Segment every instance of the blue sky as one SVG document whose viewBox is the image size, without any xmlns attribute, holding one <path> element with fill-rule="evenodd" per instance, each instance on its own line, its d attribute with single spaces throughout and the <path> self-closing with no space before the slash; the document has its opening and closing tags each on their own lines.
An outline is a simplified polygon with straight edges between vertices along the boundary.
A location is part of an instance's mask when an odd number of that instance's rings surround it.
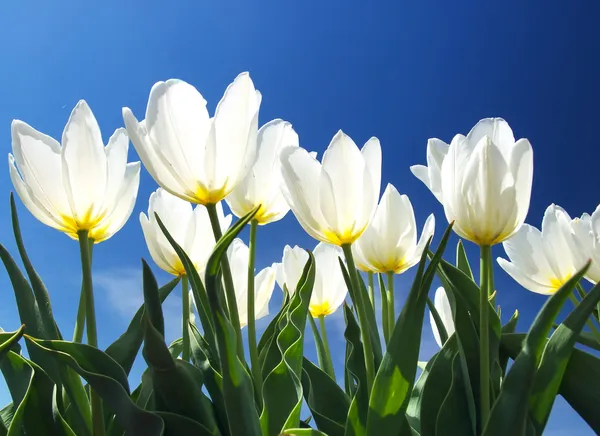
<svg viewBox="0 0 600 436">
<path fill-rule="evenodd" d="M 442 207 L 409 170 L 410 164 L 425 163 L 426 140 L 433 136 L 448 141 L 457 133 L 466 133 L 481 117 L 500 116 L 507 120 L 518 137 L 527 137 L 533 145 L 535 162 L 533 196 L 527 222 L 539 227 L 544 209 L 554 201 L 574 215 L 593 211 L 600 200 L 597 190 L 597 103 L 600 99 L 597 22 L 600 18 L 600 3 L 595 1 L 551 2 L 510 0 L 503 2 L 429 1 L 408 2 L 308 1 L 213 2 L 197 1 L 160 2 L 155 0 L 84 2 L 66 0 L 56 3 L 38 1 L 4 2 L 0 8 L 0 82 L 0 152 L 10 152 L 10 123 L 15 117 L 58 139 L 70 112 L 79 99 L 87 99 L 99 122 L 105 139 L 122 123 L 121 108 L 128 105 L 138 115 L 143 114 L 151 86 L 157 81 L 177 77 L 195 85 L 213 108 L 227 85 L 239 72 L 248 70 L 263 96 L 260 124 L 279 117 L 292 122 L 304 147 L 322 153 L 337 130 L 341 128 L 362 145 L 371 135 L 380 138 L 383 150 L 383 183 L 390 182 L 411 198 L 421 227 L 431 211 L 437 216 L 437 241 L 445 223 Z M 94 267 L 101 346 L 108 344 L 122 332 L 141 299 L 140 257 L 149 258 L 138 219 L 156 185 L 144 169 L 133 217 L 117 235 L 95 248 Z M 31 258 L 50 290 L 57 319 L 66 337 L 72 331 L 80 283 L 78 244 L 38 222 L 19 204 L 24 236 Z M 314 248 L 315 242 L 303 232 L 290 213 L 283 221 L 259 229 L 259 268 L 279 260 L 285 243 Z M 520 329 L 525 329 L 545 300 L 513 283 L 503 271 L 496 267 L 498 299 L 506 316 L 518 307 L 522 315 Z M 562 400 L 558 401 L 547 434 L 593 434 Z M 0 175 L 0 241 L 16 254 L 9 222 L 8 197 L 12 188 L 6 166 Z M 0 325 L 8 331 L 19 324 L 8 278 L 0 273 Z M 180 298 L 173 296 L 165 303 L 171 338 L 177 333 Z M 342 319 L 334 315 L 328 322 L 330 341 L 342 345 Z M 424 329 L 422 357 L 427 358 L 436 350 L 428 323 Z M 400 308 L 413 273 L 397 278 Z M 0 401 L 8 402 L 7 391 L 0 384 Z M 477 250 L 469 244 L 469 251 L 476 265 Z M 155 268 L 161 283 L 170 279 Z M 494 255 L 503 255 L 502 247 L 494 247 Z M 129 160 L 138 160 L 132 146 Z M 281 297 L 275 292 L 273 310 Z"/>
</svg>

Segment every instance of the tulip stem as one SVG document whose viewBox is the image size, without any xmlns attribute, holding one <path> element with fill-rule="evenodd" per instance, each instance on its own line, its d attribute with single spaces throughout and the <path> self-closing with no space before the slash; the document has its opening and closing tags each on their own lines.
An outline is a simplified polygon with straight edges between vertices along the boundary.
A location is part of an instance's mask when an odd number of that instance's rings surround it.
<svg viewBox="0 0 600 436">
<path fill-rule="evenodd" d="M 493 275 L 491 251 L 491 246 L 480 246 L 480 257 L 480 395 L 482 426 L 483 429 L 487 422 L 490 411 L 490 380 L 489 371 L 490 369 L 489 358 L 489 297 L 493 288 Z"/>
<path fill-rule="evenodd" d="M 378 279 L 381 298 L 381 303 L 382 325 L 385 343 L 387 347 L 389 340 L 390 336 L 389 325 L 388 316 L 389 318 L 387 291 L 383 281 L 382 275 L 378 273 Z"/>
<path fill-rule="evenodd" d="M 344 244 L 342 247 L 346 260 L 351 283 L 354 291 L 352 294 L 356 297 L 357 301 L 354 302 L 356 308 L 357 308 L 361 334 L 364 349 L 365 361 L 365 365 L 367 380 L 367 394 L 370 395 L 375 375 L 374 367 L 373 352 L 371 340 L 371 336 L 366 314 L 366 305 L 369 304 L 365 299 L 362 291 L 359 285 L 358 273 L 354 261 L 350 244 Z"/>
<path fill-rule="evenodd" d="M 386 273 L 387 279 L 387 293 L 388 305 L 387 303 L 388 309 L 388 332 L 390 338 L 392 334 L 395 326 L 395 313 L 394 282 L 394 275 L 393 271 Z"/>
<path fill-rule="evenodd" d="M 369 295 L 371 303 L 374 311 L 375 309 L 375 299 L 374 282 L 373 275 L 372 271 L 367 273 L 368 281 Z"/>
<path fill-rule="evenodd" d="M 591 317 L 589 318 L 588 318 L 586 322 L 591 331 L 592 334 L 599 343 L 600 343 L 600 332 L 596 326 L 593 322 Z M 569 296 L 575 307 L 579 306 L 579 301 L 573 293 L 570 293 Z M 585 295 L 585 291 L 579 282 L 576 286 L 581 295 Z"/>
<path fill-rule="evenodd" d="M 189 330 L 190 308 L 189 291 L 188 278 L 186 274 L 181 277 L 182 295 L 182 340 L 183 344 L 182 355 L 182 360 L 189 362 L 190 360 L 190 339 Z"/>
<path fill-rule="evenodd" d="M 257 220 L 253 219 L 250 224 L 249 249 L 249 255 L 247 277 L 248 282 L 247 287 L 247 311 L 248 333 L 248 344 L 252 371 L 256 392 L 258 392 L 257 398 L 262 398 L 262 385 L 263 383 L 257 347 L 255 323 L 255 280 L 254 271 L 255 267 L 256 247 Z"/>
<path fill-rule="evenodd" d="M 226 255 L 224 255 L 221 260 L 223 274 L 223 278 L 225 285 L 226 299 L 230 320 L 231 322 L 237 337 L 237 342 L 238 356 L 243 363 L 245 361 L 244 354 L 241 330 L 241 326 L 237 306 L 234 286 L 230 266 Z M 221 239 L 222 235 L 216 204 L 205 204 L 211 224 L 216 243 Z"/>
<path fill-rule="evenodd" d="M 321 335 L 315 321 L 314 317 L 309 313 L 307 317 L 309 321 L 315 342 L 315 346 L 317 351 L 317 357 L 319 366 L 325 373 L 330 374 L 328 367 L 327 359 L 325 355 L 325 349 Z"/>
<path fill-rule="evenodd" d="M 82 268 L 82 287 L 84 291 L 85 299 L 86 314 L 85 318 L 86 322 L 87 340 L 88 345 L 98 348 L 93 288 L 92 273 L 92 253 L 91 246 L 93 242 L 88 236 L 88 230 L 80 230 L 78 234 L 80 249 Z M 101 436 L 105 434 L 102 405 L 101 399 L 93 389 L 90 389 L 90 395 L 92 415 L 93 436 Z"/>
<path fill-rule="evenodd" d="M 83 337 L 85 324 L 86 310 L 85 289 L 82 283 L 80 295 L 80 299 L 77 314 L 73 337 L 73 342 L 79 343 L 83 343 Z M 93 241 L 89 241 L 90 256 L 92 255 Z"/>
<path fill-rule="evenodd" d="M 336 380 L 334 368 L 332 360 L 330 348 L 328 343 L 328 339 L 325 322 L 324 315 L 319 315 L 319 324 L 325 352 L 326 364 L 326 371 L 329 375 L 334 381 Z"/>
</svg>

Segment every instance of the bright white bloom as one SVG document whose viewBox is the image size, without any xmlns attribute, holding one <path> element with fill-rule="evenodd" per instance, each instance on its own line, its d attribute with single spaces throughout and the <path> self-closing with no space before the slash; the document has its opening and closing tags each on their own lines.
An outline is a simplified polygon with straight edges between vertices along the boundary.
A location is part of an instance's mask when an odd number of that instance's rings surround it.
<svg viewBox="0 0 600 436">
<path fill-rule="evenodd" d="M 523 223 L 528 211 L 532 186 L 533 166 L 533 151 L 528 139 L 519 139 L 516 143 L 510 126 L 501 118 L 486 118 L 477 123 L 466 137 L 460 134 L 455 136 L 449 145 L 438 139 L 429 139 L 427 150 L 427 166 L 418 165 L 410 167 L 413 174 L 423 182 L 443 205 L 447 220 L 455 223 L 453 228 L 458 235 L 480 245 L 494 245 L 507 239 L 517 232 Z"/>
<path fill-rule="evenodd" d="M 255 89 L 248 73 L 242 73 L 229 86 L 216 109 L 215 116 L 211 119 L 206 108 L 206 101 L 193 86 L 183 81 L 174 79 L 156 83 L 151 90 L 144 122 L 138 122 L 129 108 L 123 108 L 123 118 L 132 141 L 144 165 L 158 184 L 170 193 L 190 202 L 200 204 L 214 204 L 226 197 L 247 173 L 255 159 L 259 108 L 262 96 Z"/>
<path fill-rule="evenodd" d="M 579 219 L 575 218 L 572 222 L 572 226 L 575 233 L 578 244 L 577 254 L 579 263 L 583 263 L 591 258 L 592 262 L 586 274 L 586 278 L 591 282 L 595 284 L 600 282 L 600 206 L 598 206 L 592 215 L 585 213 Z"/>
<path fill-rule="evenodd" d="M 380 192 L 381 174 L 381 148 L 378 138 L 371 138 L 360 151 L 352 139 L 340 130 L 333 138 L 320 163 L 304 149 L 300 147 L 287 147 L 282 150 L 281 157 L 282 169 L 285 186 L 283 192 L 294 214 L 305 231 L 317 240 L 337 245 L 351 244 L 365 231 L 375 211 Z"/>
<path fill-rule="evenodd" d="M 443 287 L 439 287 L 435 292 L 434 305 L 440 317 L 446 331 L 448 338 L 455 332 L 455 328 L 450 304 L 445 290 Z M 439 347 L 443 347 L 440 334 L 436 323 L 432 313 L 430 313 L 430 322 L 435 340 Z"/>
<path fill-rule="evenodd" d="M 262 205 L 255 217 L 259 224 L 265 224 L 280 220 L 286 215 L 290 208 L 281 191 L 282 183 L 280 153 L 282 148 L 287 146 L 298 147 L 299 143 L 298 136 L 290 123 L 282 120 L 276 119 L 262 126 L 258 133 L 258 145 L 256 161 L 246 176 L 229 195 L 226 200 L 232 211 L 237 217 L 242 217 L 259 205 Z"/>
<path fill-rule="evenodd" d="M 232 275 L 241 327 L 248 325 L 247 301 L 249 249 L 240 238 L 236 238 L 229 247 L 227 253 L 229 263 L 231 267 Z M 271 267 L 266 267 L 255 276 L 255 319 L 257 320 L 269 314 L 268 304 L 275 286 L 275 270 Z"/>
<path fill-rule="evenodd" d="M 383 194 L 372 221 L 367 229 L 352 247 L 356 256 L 360 260 L 361 270 L 380 273 L 393 272 L 398 274 L 404 272 L 419 262 L 428 239 L 433 235 L 435 228 L 435 222 L 433 214 L 428 217 L 419 241 L 417 243 L 417 227 L 412 205 L 407 195 L 400 195 L 393 185 L 388 184 Z"/>
<path fill-rule="evenodd" d="M 537 228 L 526 224 L 510 239 L 504 242 L 503 246 L 510 260 L 498 258 L 499 265 L 514 279 L 525 288 L 533 292 L 549 295 L 555 292 L 585 264 L 576 253 L 577 247 L 571 219 L 565 210 L 553 204 L 546 209 L 543 219 L 541 233 Z"/>
<path fill-rule="evenodd" d="M 149 202 L 148 216 L 140 212 L 140 222 L 149 251 L 155 263 L 163 270 L 176 276 L 186 274 L 182 263 L 160 228 L 155 216 L 157 214 L 173 238 L 184 250 L 198 271 L 202 274 L 215 245 L 215 239 L 206 207 L 199 205 L 194 208 L 190 203 L 175 196 L 160 188 L 151 194 Z M 222 232 L 226 231 L 230 225 L 232 219 L 231 215 L 224 216 L 222 205 L 218 203 L 216 207 Z"/>
<path fill-rule="evenodd" d="M 339 263 L 339 259 L 344 258 L 343 252 L 339 247 L 324 243 L 319 243 L 313 251 L 316 266 L 315 277 L 315 282 L 309 306 L 309 310 L 313 317 L 326 316 L 335 312 L 345 300 L 347 293 L 347 289 Z M 290 293 L 294 293 L 305 266 L 309 258 L 307 252 L 296 246 L 293 249 L 287 245 L 284 250 L 283 263 L 273 264 L 277 269 L 277 282 L 282 290 L 285 285 Z"/>
<path fill-rule="evenodd" d="M 96 243 L 106 240 L 116 233 L 125 223 L 133 210 L 139 186 L 140 162 L 127 163 L 129 140 L 125 129 L 117 129 L 104 147 L 100 129 L 94 115 L 85 101 L 80 100 L 73 110 L 62 134 L 62 146 L 54 139 L 36 130 L 22 121 L 14 120 L 11 127 L 13 154 L 8 154 L 10 176 L 17 193 L 30 212 L 43 223 L 65 233 L 73 239 L 78 239 L 78 231 L 87 230 L 89 237 Z"/>
</svg>

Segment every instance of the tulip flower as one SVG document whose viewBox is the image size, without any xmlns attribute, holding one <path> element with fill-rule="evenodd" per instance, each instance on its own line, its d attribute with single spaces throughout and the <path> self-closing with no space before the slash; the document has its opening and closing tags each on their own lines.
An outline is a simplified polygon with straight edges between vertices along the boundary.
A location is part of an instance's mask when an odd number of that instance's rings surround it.
<svg viewBox="0 0 600 436">
<path fill-rule="evenodd" d="M 227 250 L 227 256 L 232 269 L 234 286 L 236 294 L 236 301 L 239 313 L 241 327 L 248 325 L 247 302 L 247 278 L 249 253 L 249 249 L 240 238 L 236 238 Z M 268 304 L 272 295 L 275 284 L 275 270 L 271 267 L 266 267 L 255 276 L 254 286 L 255 290 L 255 320 L 259 319 L 269 314 Z"/>
<path fill-rule="evenodd" d="M 388 184 L 379 203 L 372 221 L 367 229 L 353 246 L 353 252 L 356 256 L 357 265 L 362 264 L 368 271 L 373 272 L 385 273 L 390 272 L 398 274 L 402 273 L 419 262 L 425 246 L 428 239 L 433 236 L 435 225 L 434 215 L 430 215 L 427 219 L 419 240 L 417 243 L 417 227 L 412 205 L 407 195 L 400 195 L 393 185 Z"/>
<path fill-rule="evenodd" d="M 510 126 L 501 118 L 486 118 L 477 123 L 466 137 L 457 134 L 449 145 L 438 139 L 429 139 L 427 150 L 427 166 L 418 165 L 410 167 L 413 174 L 425 184 L 442 204 L 448 221 L 454 223 L 453 229 L 458 235 L 482 246 L 490 246 L 504 241 L 517 232 L 523 223 L 528 211 L 532 186 L 533 166 L 533 151 L 528 139 L 519 139 L 516 143 Z"/>
<path fill-rule="evenodd" d="M 510 239 L 504 242 L 503 246 L 511 262 L 499 257 L 497 262 L 512 278 L 529 291 L 541 294 L 549 295 L 555 292 L 580 269 L 584 266 L 585 260 L 577 254 L 578 247 L 572 225 L 571 219 L 565 210 L 553 204 L 546 209 L 543 219 L 541 231 L 534 227 L 526 224 Z"/>
<path fill-rule="evenodd" d="M 455 329 L 451 307 L 445 290 L 443 287 L 439 287 L 435 293 L 434 302 L 434 306 L 439 315 L 447 334 L 448 338 L 454 333 Z M 442 342 L 440 333 L 432 313 L 430 313 L 430 322 L 435 340 L 439 347 L 442 348 L 444 344 Z"/>
<path fill-rule="evenodd" d="M 117 129 L 104 147 L 99 126 L 91 110 L 85 101 L 80 100 L 73 110 L 62 134 L 62 146 L 54 139 L 36 130 L 24 122 L 15 120 L 11 126 L 13 154 L 9 154 L 10 177 L 17 193 L 28 210 L 41 222 L 65 233 L 76 240 L 81 231 L 87 231 L 87 237 L 97 243 L 109 238 L 122 228 L 133 210 L 139 186 L 140 162 L 127 163 L 129 140 L 125 129 Z"/>
<path fill-rule="evenodd" d="M 184 250 L 202 277 L 207 262 L 215 245 L 215 239 L 207 211 L 205 207 L 199 206 L 193 208 L 191 204 L 160 188 L 151 194 L 149 202 L 148 215 L 140 212 L 140 222 L 151 257 L 158 266 L 165 271 L 176 276 L 182 276 L 186 274 L 183 264 L 159 227 L 155 215 L 157 214 L 173 238 Z M 232 219 L 231 215 L 224 216 L 222 205 L 218 202 L 217 209 L 222 232 L 226 231 L 230 226 Z"/>
<path fill-rule="evenodd" d="M 381 169 L 381 150 L 378 138 L 371 138 L 360 151 L 352 139 L 340 130 L 332 140 L 320 163 L 304 149 L 300 147 L 285 147 L 281 153 L 281 160 L 284 185 L 283 193 L 299 223 L 307 233 L 317 240 L 339 246 L 353 243 L 366 229 L 375 211 L 380 191 Z"/>
<path fill-rule="evenodd" d="M 600 282 L 600 206 L 598 206 L 592 215 L 585 213 L 579 218 L 575 218 L 571 223 L 576 236 L 579 248 L 576 252 L 578 255 L 578 262 L 584 262 L 591 258 L 592 262 L 586 273 L 586 279 L 595 284 Z"/>
<path fill-rule="evenodd" d="M 215 204 L 227 196 L 245 176 L 255 160 L 259 110 L 261 95 L 256 91 L 248 73 L 242 73 L 228 86 L 211 119 L 206 108 L 206 101 L 193 86 L 183 81 L 174 79 L 157 83 L 152 87 L 144 121 L 138 122 L 129 108 L 123 108 L 123 118 L 137 152 L 148 171 L 159 185 L 170 193 L 190 202 L 200 204 Z"/>
<path fill-rule="evenodd" d="M 276 279 L 277 283 L 282 290 L 287 290 L 290 295 L 295 293 L 297 285 L 302 275 L 304 269 L 309 259 L 309 255 L 305 250 L 298 246 L 291 247 L 287 244 L 284 248 L 282 262 L 273 264 L 276 270 Z"/>
<path fill-rule="evenodd" d="M 245 177 L 236 187 L 226 199 L 233 213 L 238 217 L 242 217 L 260 205 L 261 207 L 254 217 L 258 224 L 265 224 L 280 220 L 288 213 L 289 207 L 281 191 L 283 181 L 281 173 L 280 153 L 282 148 L 287 146 L 298 147 L 299 139 L 291 124 L 280 119 L 276 119 L 264 125 L 258 132 L 257 158 L 251 169 Z"/>
</svg>

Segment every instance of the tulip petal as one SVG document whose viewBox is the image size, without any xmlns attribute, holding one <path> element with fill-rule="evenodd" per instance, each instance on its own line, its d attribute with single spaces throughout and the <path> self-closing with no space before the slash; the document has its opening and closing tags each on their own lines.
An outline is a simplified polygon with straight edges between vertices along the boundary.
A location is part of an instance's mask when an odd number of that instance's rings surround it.
<svg viewBox="0 0 600 436">
<path fill-rule="evenodd" d="M 536 228 L 525 223 L 518 232 L 509 239 L 503 242 L 503 247 L 509 258 L 513 264 L 518 265 L 519 270 L 525 275 L 540 283 L 548 282 L 549 278 L 555 276 L 545 256 L 542 241 L 542 233 Z"/>
<path fill-rule="evenodd" d="M 444 288 L 440 287 L 435 291 L 434 302 L 434 306 L 440 317 L 446 331 L 448 338 L 454 334 L 455 330 L 452 312 L 450 304 Z M 438 328 L 433 316 L 430 312 L 430 322 L 434 338 L 439 347 L 442 348 L 443 346 Z"/>
<path fill-rule="evenodd" d="M 542 223 L 542 248 L 549 265 L 555 277 L 562 282 L 567 281 L 579 268 L 575 264 L 575 260 L 572 254 L 576 248 L 574 242 L 574 234 L 571 225 L 571 220 L 566 211 L 558 206 L 553 204 L 547 208 Z"/>
<path fill-rule="evenodd" d="M 174 275 L 178 275 L 180 273 L 173 267 L 176 263 L 176 259 L 174 257 L 174 252 L 165 253 L 157 243 L 157 231 L 161 231 L 156 226 L 152 225 L 149 219 L 144 213 L 140 213 L 140 222 L 147 247 L 153 260 L 161 269 Z"/>
<path fill-rule="evenodd" d="M 515 215 L 516 222 L 514 226 L 516 231 L 525 220 L 529 209 L 533 178 L 533 150 L 530 142 L 526 139 L 519 139 L 514 145 L 511 152 L 509 164 L 514 180 L 516 196 L 516 217 Z"/>
<path fill-rule="evenodd" d="M 506 121 L 501 118 L 486 118 L 479 121 L 470 131 L 467 136 L 469 140 L 476 144 L 482 140 L 486 136 L 495 144 L 501 147 L 505 145 L 509 145 L 511 146 L 515 143 L 515 139 L 512 130 Z"/>
<path fill-rule="evenodd" d="M 119 128 L 112 135 L 105 150 L 107 158 L 107 183 L 103 206 L 108 207 L 114 205 L 124 180 L 126 170 L 129 140 L 127 132 L 124 128 Z"/>
<path fill-rule="evenodd" d="M 500 266 L 516 281 L 522 286 L 528 290 L 537 293 L 545 295 L 551 295 L 557 290 L 556 288 L 539 282 L 533 279 L 521 270 L 514 264 L 502 258 L 498 258 L 497 261 Z"/>
<path fill-rule="evenodd" d="M 275 271 L 270 267 L 266 267 L 257 274 L 255 278 L 255 319 L 257 320 L 266 316 L 269 314 L 269 309 L 268 305 L 274 289 L 275 281 Z"/>
</svg>

